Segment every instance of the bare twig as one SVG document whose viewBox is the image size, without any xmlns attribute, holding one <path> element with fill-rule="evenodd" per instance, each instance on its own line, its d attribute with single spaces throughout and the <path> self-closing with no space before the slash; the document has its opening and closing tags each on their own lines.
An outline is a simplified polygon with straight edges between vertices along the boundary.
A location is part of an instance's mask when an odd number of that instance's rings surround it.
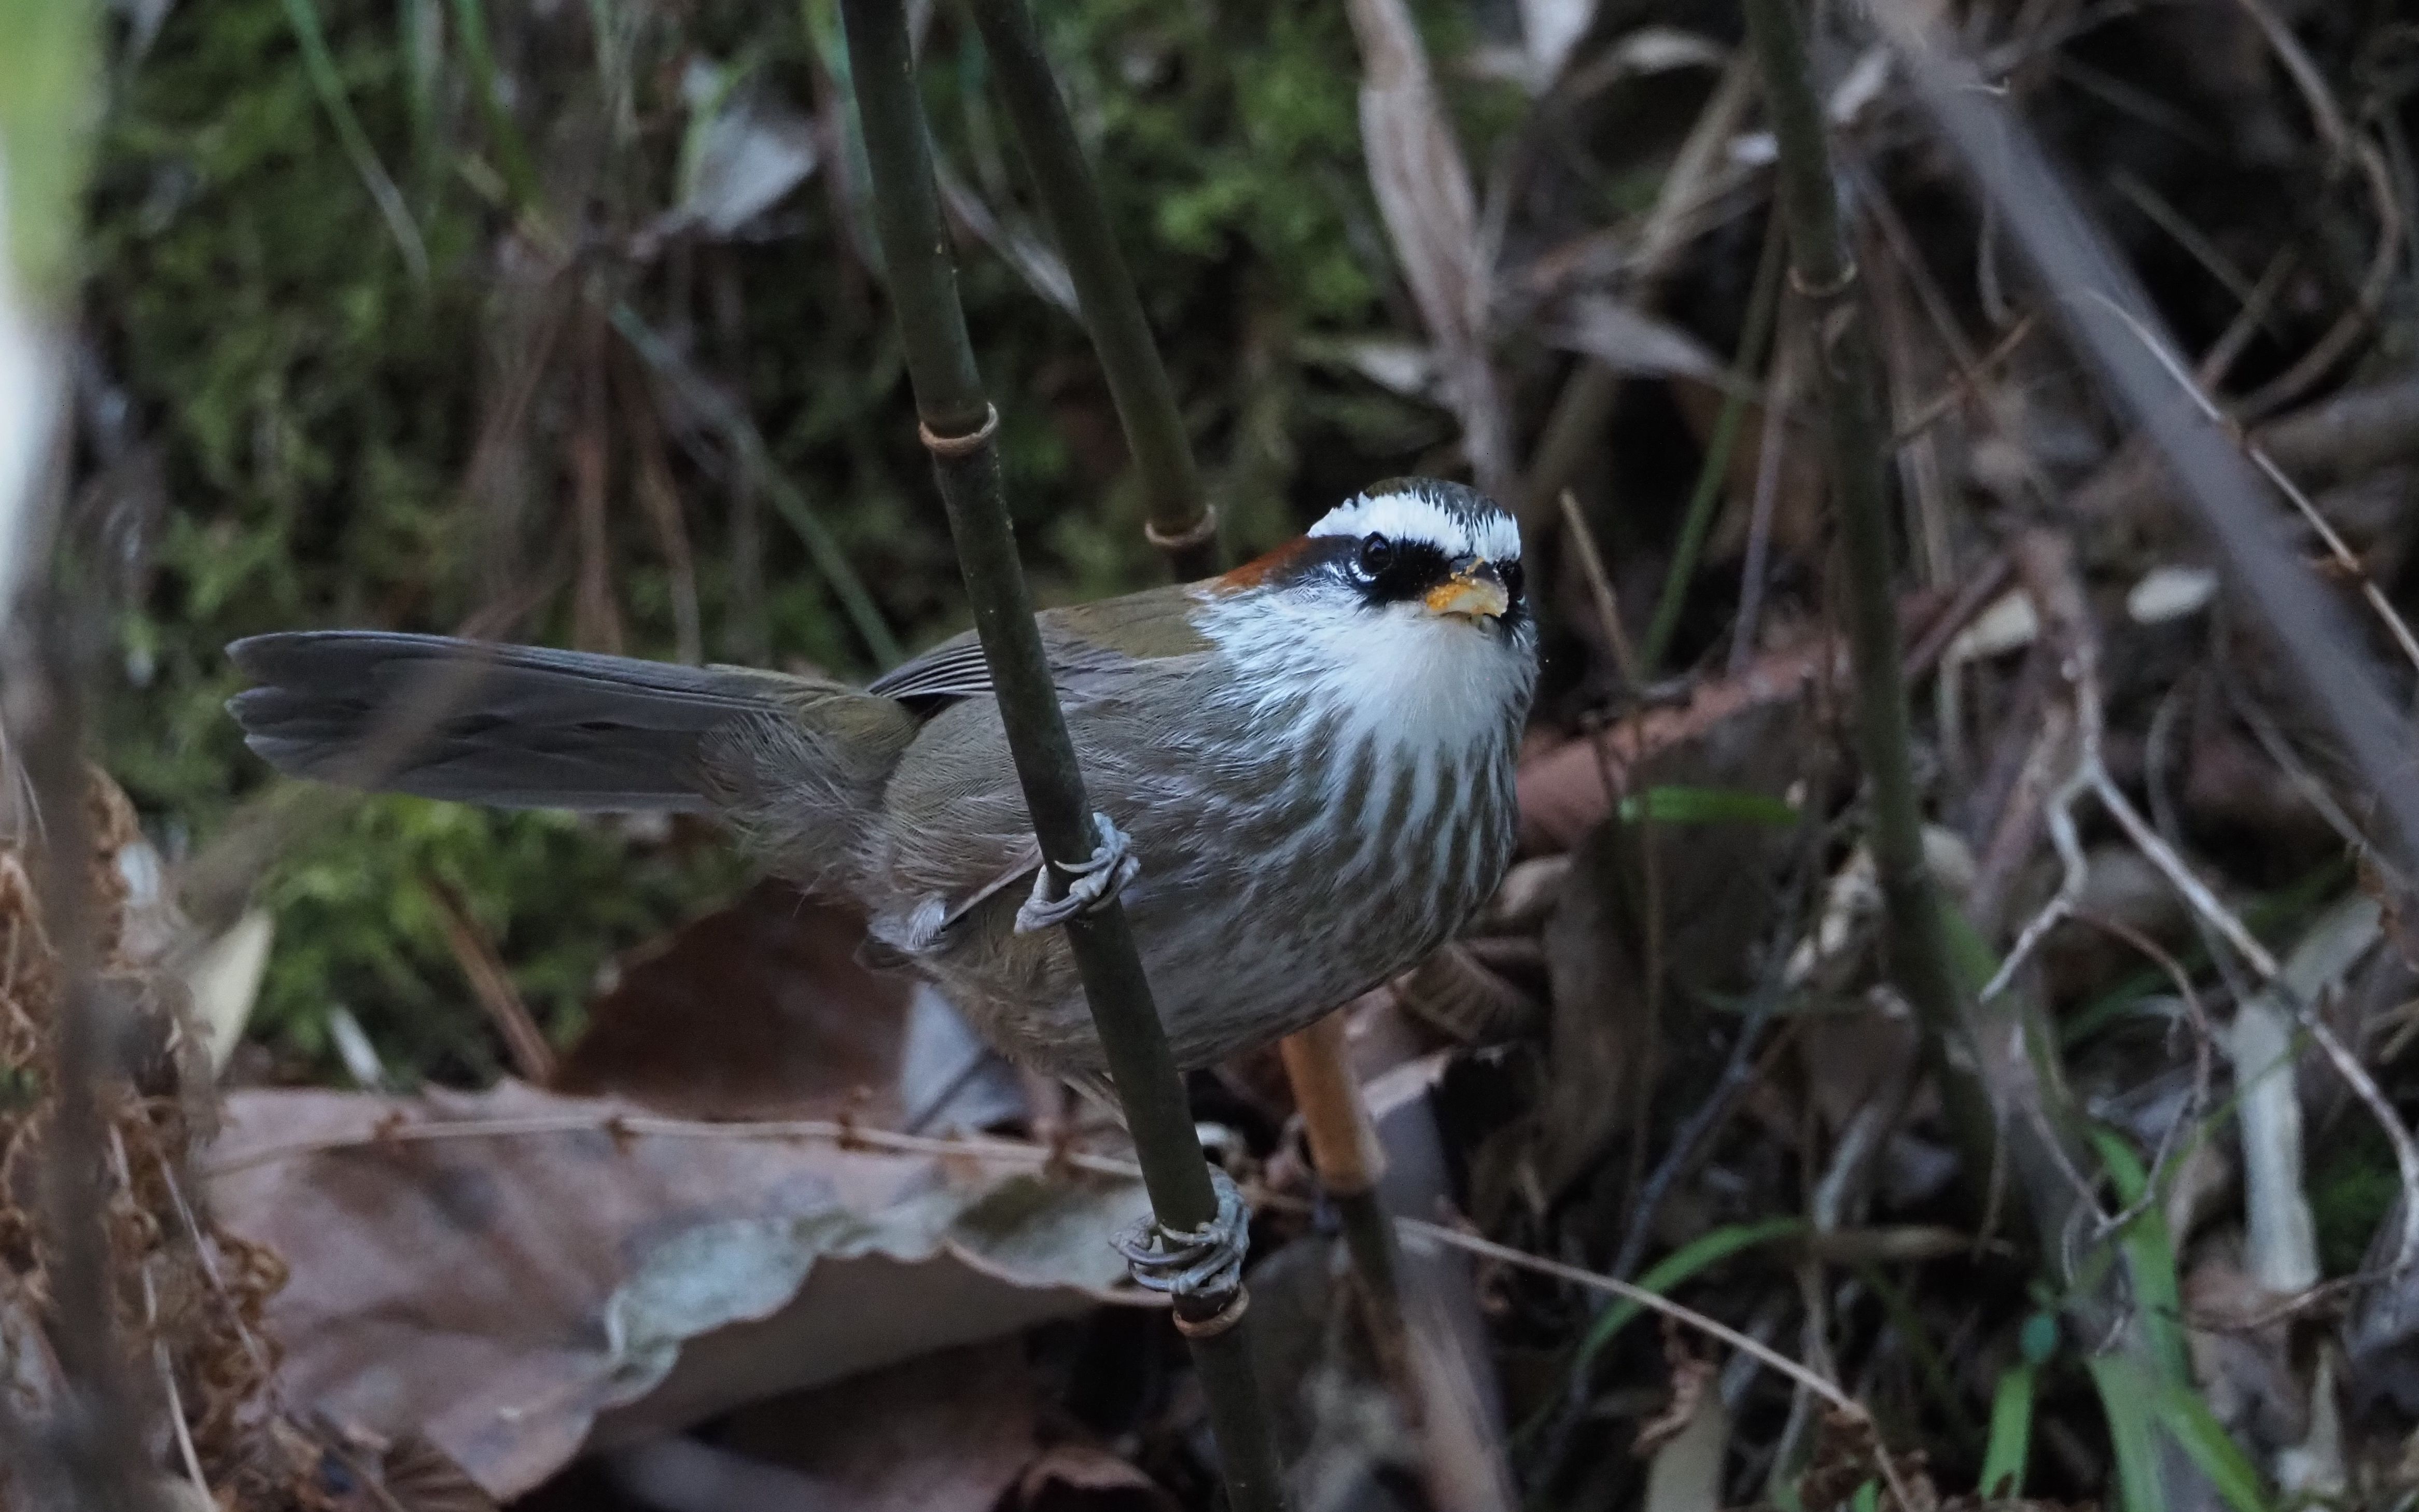
<svg viewBox="0 0 2419 1512">
<path fill-rule="evenodd" d="M 2338 165 L 2348 156 L 2360 171 L 2368 190 L 2378 223 L 2377 243 L 2353 303 L 2293 365 L 2242 401 L 2238 411 L 2244 419 L 2256 419 L 2295 400 L 2342 359 L 2374 319 L 2392 279 L 2402 245 L 2404 207 L 2399 207 L 2385 159 L 2374 144 L 2353 133 L 2322 74 L 2292 33 L 2262 0 L 2235 0 L 2261 32 L 2303 96 L 2319 134 Z"/>
<path fill-rule="evenodd" d="M 2372 387 L 2348 390 L 2303 409 L 2268 422 L 2248 433 L 2249 441 L 2310 489 L 2363 477 L 2377 469 L 2419 455 L 2419 378 L 2404 378 Z M 2151 445 L 2139 439 L 2126 446 L 2067 496 L 2067 507 L 2081 519 L 2115 519 L 2130 510 L 2173 500 L 2175 484 Z"/>
<path fill-rule="evenodd" d="M 1776 342 L 1771 373 L 1768 377 L 1757 455 L 1757 470 L 1746 548 L 1741 572 L 1741 598 L 1726 670 L 1729 676 L 1739 676 L 1754 656 L 1765 592 L 1774 517 L 1779 497 L 1782 457 L 1787 446 L 1790 410 L 1797 399 L 1800 346 L 1785 322 Z M 1783 313 L 1791 308 L 1784 301 Z"/>
<path fill-rule="evenodd" d="M 284 1161 L 392 1144 L 533 1137 L 573 1133 L 604 1133 L 618 1138 L 642 1137 L 819 1144 L 886 1153 L 971 1160 L 1040 1169 L 1053 1165 L 1132 1180 L 1142 1174 L 1135 1162 L 1042 1143 L 984 1136 L 939 1137 L 906 1134 L 834 1120 L 704 1121 L 597 1109 L 539 1115 L 421 1122 L 380 1121 L 361 1131 L 268 1143 L 211 1161 L 204 1170 L 212 1180 Z"/>
<path fill-rule="evenodd" d="M 2164 453 L 2218 545 L 2245 600 L 2282 651 L 2293 685 L 2343 746 L 2381 801 L 2404 864 L 2419 854 L 2419 786 L 2410 779 L 2406 739 L 2350 628 L 2309 574 L 2275 548 L 2257 475 L 2203 411 L 2177 396 L 2171 349 L 2135 281 L 2109 251 L 2026 133 L 1990 93 L 1970 65 L 1943 48 L 1927 15 L 1905 0 L 1891 0 L 1872 12 L 1898 51 L 1926 107 L 2022 245 L 2077 345 L 2090 355 L 2118 401 Z"/>
<path fill-rule="evenodd" d="M 2233 425 L 2193 379 L 2185 376 L 2170 352 L 2146 341 L 2146 345 L 2168 370 L 2180 389 L 2211 423 L 2227 429 L 2254 466 L 2283 494 L 2319 536 L 2334 562 L 2349 579 L 2359 584 L 2364 597 L 2409 661 L 2419 668 L 2419 640 L 2357 557 L 2303 491 L 2266 451 Z"/>
<path fill-rule="evenodd" d="M 1828 1380 L 1756 1339 L 1657 1293 L 1603 1274 L 1533 1255 L 1447 1226 L 1417 1219 L 1398 1218 L 1397 1225 L 1407 1234 L 1608 1294 L 1674 1319 L 1750 1356 L 1814 1394 L 1849 1420 L 1873 1428 L 1878 1442 L 1878 1426 L 1862 1403 Z M 1877 1461 L 1902 1508 L 1922 1505 L 1912 1499 L 1890 1455 L 1876 1448 Z"/>
<path fill-rule="evenodd" d="M 525 1080 L 541 1087 L 552 1081 L 556 1063 L 553 1049 L 531 1015 L 492 941 L 472 915 L 457 890 L 433 874 L 425 879 L 425 888 L 437 907 L 449 948 L 476 997 L 501 1037 L 516 1071 Z"/>
<path fill-rule="evenodd" d="M 1572 492 L 1566 488 L 1561 493 L 1560 505 L 1564 525 L 1591 595 L 1594 609 L 1626 686 L 1633 693 L 1642 690 L 1642 671 L 1639 657 L 1626 635 L 1615 593 L 1594 535 Z"/>
</svg>

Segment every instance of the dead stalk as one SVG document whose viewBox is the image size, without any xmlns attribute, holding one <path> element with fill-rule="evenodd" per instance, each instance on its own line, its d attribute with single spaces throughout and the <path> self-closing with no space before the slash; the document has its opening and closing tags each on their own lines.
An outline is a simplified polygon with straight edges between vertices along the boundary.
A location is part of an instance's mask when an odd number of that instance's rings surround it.
<svg viewBox="0 0 2419 1512">
<path fill-rule="evenodd" d="M 1879 1427 L 1862 1404 L 1831 1381 L 1756 1339 L 1655 1292 L 1606 1275 L 1533 1255 L 1447 1226 L 1412 1218 L 1399 1218 L 1396 1225 L 1404 1233 L 1616 1297 L 1678 1321 L 1750 1356 L 1822 1398 L 1836 1412 L 1851 1421 L 1873 1428 L 1876 1438 L 1876 1460 L 1903 1509 L 1924 1504 L 1913 1500 L 1891 1457 L 1878 1447 Z"/>
</svg>

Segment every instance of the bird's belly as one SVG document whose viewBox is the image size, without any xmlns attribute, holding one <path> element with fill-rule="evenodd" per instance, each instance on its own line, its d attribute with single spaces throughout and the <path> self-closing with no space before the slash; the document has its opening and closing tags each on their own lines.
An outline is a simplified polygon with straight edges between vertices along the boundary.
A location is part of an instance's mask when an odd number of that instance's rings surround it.
<svg viewBox="0 0 2419 1512">
<path fill-rule="evenodd" d="M 1322 791 L 1243 813 L 1189 805 L 1184 810 L 1127 811 L 1143 871 L 1123 895 L 1176 1060 L 1187 1069 L 1212 1063 L 1288 1034 L 1411 965 L 1459 929 L 1494 890 L 1513 844 L 1509 760 L 1448 764 L 1390 791 L 1382 781 L 1343 805 Z M 1015 936 L 1009 919 L 1016 898 L 1003 898 L 931 963 L 992 1040 L 1014 1057 L 1062 1074 L 1091 1076 L 1106 1069 L 1061 932 Z"/>
</svg>

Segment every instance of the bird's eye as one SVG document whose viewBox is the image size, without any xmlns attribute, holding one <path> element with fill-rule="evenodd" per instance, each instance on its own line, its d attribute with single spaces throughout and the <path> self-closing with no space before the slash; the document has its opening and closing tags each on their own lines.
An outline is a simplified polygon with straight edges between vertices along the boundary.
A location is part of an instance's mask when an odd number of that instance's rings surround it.
<svg viewBox="0 0 2419 1512">
<path fill-rule="evenodd" d="M 1382 574 L 1394 562 L 1395 553 L 1394 544 L 1381 534 L 1372 533 L 1363 539 L 1358 549 L 1357 565 L 1363 575 L 1373 579 Z"/>
<path fill-rule="evenodd" d="M 1499 571 L 1509 598 L 1517 602 L 1521 597 L 1524 584 L 1524 571 L 1520 562 L 1515 560 L 1502 563 Z"/>
</svg>

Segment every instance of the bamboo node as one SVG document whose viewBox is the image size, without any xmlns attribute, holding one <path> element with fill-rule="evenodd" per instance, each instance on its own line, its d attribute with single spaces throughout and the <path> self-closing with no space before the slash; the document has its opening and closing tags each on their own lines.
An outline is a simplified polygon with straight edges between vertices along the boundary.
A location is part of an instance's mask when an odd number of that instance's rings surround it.
<svg viewBox="0 0 2419 1512">
<path fill-rule="evenodd" d="M 1204 1319 L 1188 1319 L 1180 1311 L 1172 1315 L 1177 1330 L 1189 1340 L 1200 1340 L 1213 1337 L 1229 1330 L 1241 1320 L 1249 1303 L 1248 1289 L 1239 1284 L 1217 1312 Z"/>
<path fill-rule="evenodd" d="M 992 441 L 998 428 L 999 417 L 996 407 L 986 403 L 984 422 L 975 430 L 962 436 L 945 437 L 936 434 L 919 419 L 917 429 L 920 442 L 937 457 L 946 460 L 959 460 L 973 454 Z"/>
<path fill-rule="evenodd" d="M 1794 261 L 1789 266 L 1788 278 L 1790 285 L 1798 295 L 1811 301 L 1820 302 L 1837 299 L 1856 284 L 1859 276 L 1859 266 L 1854 258 L 1847 258 L 1836 277 L 1819 285 L 1809 283 Z"/>
<path fill-rule="evenodd" d="M 1163 532 L 1155 522 L 1146 521 L 1143 530 L 1147 540 L 1159 550 L 1170 552 L 1188 549 L 1207 544 L 1215 539 L 1218 527 L 1218 516 L 1214 505 L 1205 503 L 1199 519 L 1190 527 L 1179 532 Z"/>
</svg>

